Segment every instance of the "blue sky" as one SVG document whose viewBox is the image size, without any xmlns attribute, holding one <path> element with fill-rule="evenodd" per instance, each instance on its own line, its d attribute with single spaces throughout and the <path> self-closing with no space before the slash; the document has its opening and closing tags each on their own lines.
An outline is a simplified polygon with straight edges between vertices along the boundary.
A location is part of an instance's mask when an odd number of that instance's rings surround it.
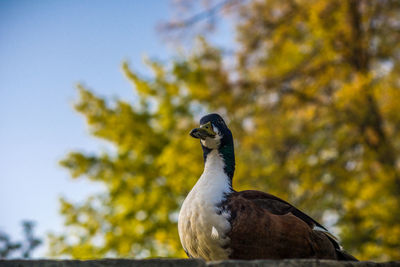
<svg viewBox="0 0 400 267">
<path fill-rule="evenodd" d="M 173 56 L 173 52 L 163 43 L 156 30 L 157 25 L 171 17 L 172 9 L 168 0 L 147 0 L 89 1 L 79 0 L 57 1 L 53 0 L 27 1 L 1 0 L 0 5 L 0 199 L 0 230 L 7 232 L 15 239 L 21 237 L 21 221 L 25 219 L 37 221 L 36 234 L 43 236 L 50 231 L 56 232 L 62 230 L 62 218 L 58 213 L 59 206 L 58 197 L 63 196 L 76 202 L 81 201 L 87 196 L 103 189 L 100 185 L 88 182 L 83 179 L 74 180 L 70 178 L 69 173 L 57 164 L 69 151 L 76 150 L 94 152 L 107 149 L 106 144 L 90 136 L 84 120 L 71 108 L 78 95 L 74 85 L 80 82 L 92 89 L 98 94 L 111 98 L 119 97 L 131 102 L 135 99 L 131 86 L 122 74 L 120 66 L 123 60 L 128 60 L 134 70 L 145 73 L 146 69 L 142 62 L 143 56 L 165 60 Z M 216 41 L 223 43 L 232 37 L 226 29 L 217 36 Z M 38 257 L 45 256 L 43 247 L 34 255 Z"/>
</svg>

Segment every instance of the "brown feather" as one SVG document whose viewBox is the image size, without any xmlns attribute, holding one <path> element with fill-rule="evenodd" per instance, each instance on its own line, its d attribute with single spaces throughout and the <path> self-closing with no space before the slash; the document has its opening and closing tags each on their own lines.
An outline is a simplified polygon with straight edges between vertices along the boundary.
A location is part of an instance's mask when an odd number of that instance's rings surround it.
<svg viewBox="0 0 400 267">
<path fill-rule="evenodd" d="M 249 191 L 235 192 L 230 194 L 222 205 L 222 209 L 227 209 L 231 214 L 231 230 L 228 234 L 231 240 L 230 245 L 232 252 L 229 258 L 236 259 L 273 259 L 296 258 L 306 258 L 337 259 L 336 246 L 323 232 L 313 230 L 314 225 L 322 226 L 314 220 L 288 203 L 272 195 L 258 191 L 248 190 Z"/>
</svg>

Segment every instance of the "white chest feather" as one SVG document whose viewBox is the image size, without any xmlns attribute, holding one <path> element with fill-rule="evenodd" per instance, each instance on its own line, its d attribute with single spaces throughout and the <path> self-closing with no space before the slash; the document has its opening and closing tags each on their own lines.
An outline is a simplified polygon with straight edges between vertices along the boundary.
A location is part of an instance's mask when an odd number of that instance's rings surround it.
<svg viewBox="0 0 400 267">
<path fill-rule="evenodd" d="M 181 242 L 185 250 L 193 257 L 200 257 L 209 260 L 216 260 L 227 259 L 230 253 L 229 249 L 222 248 L 228 245 L 230 240 L 226 235 L 231 229 L 229 221 L 230 214 L 226 212 L 221 212 L 218 206 L 224 199 L 226 193 L 232 192 L 228 176 L 223 172 L 224 163 L 216 150 L 212 150 L 208 155 L 204 171 L 200 178 L 188 195 L 183 204 L 179 215 L 178 228 Z"/>
</svg>

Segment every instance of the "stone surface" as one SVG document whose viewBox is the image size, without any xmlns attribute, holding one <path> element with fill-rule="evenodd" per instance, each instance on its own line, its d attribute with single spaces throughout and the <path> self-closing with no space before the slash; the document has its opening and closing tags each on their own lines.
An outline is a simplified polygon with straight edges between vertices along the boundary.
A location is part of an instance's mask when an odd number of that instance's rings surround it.
<svg viewBox="0 0 400 267">
<path fill-rule="evenodd" d="M 308 259 L 306 260 L 301 259 L 297 260 L 265 260 L 243 261 L 235 261 L 231 260 L 218 262 L 210 262 L 205 266 L 220 267 L 296 267 L 353 267 L 385 267 L 400 266 L 400 262 L 390 262 L 378 263 L 365 261 L 361 262 L 348 262 L 342 261 L 324 260 L 320 260 Z"/>
<path fill-rule="evenodd" d="M 0 267 L 11 267 L 104 267 L 159 267 L 173 267 L 177 266 L 190 267 L 296 267 L 364 267 L 400 267 L 400 261 L 394 262 L 388 262 L 378 263 L 363 261 L 365 262 L 349 262 L 325 260 L 265 260 L 243 261 L 232 260 L 213 262 L 205 262 L 199 259 L 152 259 L 144 260 L 122 259 L 103 259 L 99 260 L 90 260 L 86 261 L 72 260 L 0 260 Z"/>
</svg>

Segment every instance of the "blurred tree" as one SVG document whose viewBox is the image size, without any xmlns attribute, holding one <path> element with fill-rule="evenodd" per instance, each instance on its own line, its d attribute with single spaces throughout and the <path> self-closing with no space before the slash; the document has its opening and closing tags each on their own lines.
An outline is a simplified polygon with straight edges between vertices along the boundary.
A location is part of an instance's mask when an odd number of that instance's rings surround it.
<svg viewBox="0 0 400 267">
<path fill-rule="evenodd" d="M 11 241 L 9 236 L 5 232 L 0 232 L 0 258 L 8 258 L 15 257 L 30 258 L 32 253 L 37 247 L 41 245 L 42 240 L 34 236 L 33 231 L 35 223 L 31 221 L 23 221 L 22 223 L 24 235 L 24 240 L 15 242 Z"/>
<path fill-rule="evenodd" d="M 270 192 L 288 200 L 339 233 L 345 248 L 361 259 L 387 260 L 400 258 L 400 127 L 400 2 L 392 0 L 321 0 L 257 1 L 245 1 L 234 10 L 238 41 L 233 54 L 226 54 L 200 38 L 191 54 L 173 62 L 172 67 L 163 66 L 155 62 L 148 63 L 154 72 L 154 77 L 146 79 L 131 71 L 126 63 L 122 68 L 138 93 L 138 102 L 134 105 L 121 101 L 109 103 L 82 87 L 76 109 L 85 116 L 94 136 L 107 140 L 114 145 L 116 152 L 92 155 L 75 152 L 68 155 L 62 164 L 71 171 L 73 178 L 82 176 L 107 185 L 107 193 L 89 198 L 84 204 L 75 204 L 63 199 L 61 203 L 67 227 L 63 235 L 54 235 L 52 249 L 55 255 L 67 254 L 77 258 L 108 256 L 183 256 L 176 229 L 177 215 L 181 202 L 201 173 L 202 162 L 200 146 L 187 135 L 199 116 L 208 111 L 217 111 L 227 119 L 234 134 L 237 154 L 237 169 L 233 184 L 240 190 L 254 188 Z"/>
</svg>

